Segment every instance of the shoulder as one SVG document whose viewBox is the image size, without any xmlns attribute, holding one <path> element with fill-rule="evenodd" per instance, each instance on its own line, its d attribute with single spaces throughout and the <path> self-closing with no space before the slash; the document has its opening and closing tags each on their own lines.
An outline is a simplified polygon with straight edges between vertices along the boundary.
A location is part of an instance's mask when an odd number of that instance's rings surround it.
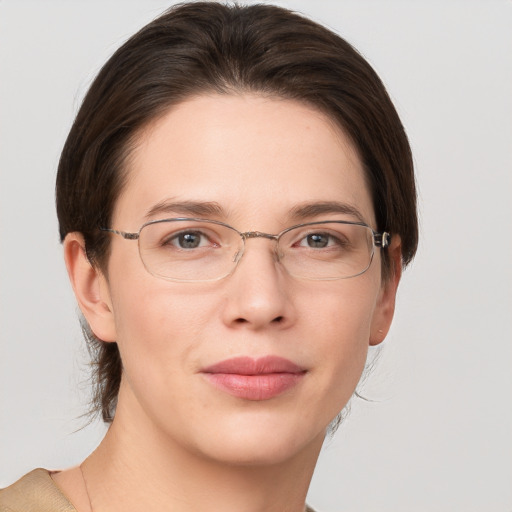
<svg viewBox="0 0 512 512">
<path fill-rule="evenodd" d="M 76 510 L 66 497 L 62 493 L 54 483 L 48 471 L 43 469 L 37 469 L 32 471 L 10 486 L 0 490 L 0 512 L 76 512 Z"/>
</svg>

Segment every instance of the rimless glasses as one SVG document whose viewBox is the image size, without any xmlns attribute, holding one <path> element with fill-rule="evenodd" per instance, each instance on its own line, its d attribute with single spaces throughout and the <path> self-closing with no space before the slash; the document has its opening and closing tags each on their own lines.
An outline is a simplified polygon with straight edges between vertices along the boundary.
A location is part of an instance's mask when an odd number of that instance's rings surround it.
<svg viewBox="0 0 512 512">
<path fill-rule="evenodd" d="M 157 277 L 172 281 L 185 282 L 202 282 L 219 280 L 234 272 L 244 253 L 247 240 L 254 238 L 265 238 L 273 243 L 274 259 L 291 275 L 298 278 L 314 280 L 334 280 L 350 278 L 362 274 L 370 267 L 376 248 L 386 248 L 390 241 L 390 233 L 377 233 L 365 223 L 335 220 L 321 221 L 295 225 L 273 235 L 257 231 L 240 232 L 231 226 L 220 221 L 195 218 L 170 218 L 146 222 L 136 234 L 108 228 L 101 229 L 129 240 L 137 240 L 141 259 L 148 272 Z"/>
</svg>

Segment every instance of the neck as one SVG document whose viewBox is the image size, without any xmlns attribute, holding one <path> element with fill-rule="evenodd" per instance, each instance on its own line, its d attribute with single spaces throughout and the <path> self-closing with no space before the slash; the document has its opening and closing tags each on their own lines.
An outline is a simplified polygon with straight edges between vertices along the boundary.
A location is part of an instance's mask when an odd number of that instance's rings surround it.
<svg viewBox="0 0 512 512">
<path fill-rule="evenodd" d="M 116 417 L 105 438 L 97 449 L 82 465 L 93 511 L 98 512 L 110 511 L 137 512 L 142 509 L 151 510 L 189 512 L 200 510 L 206 512 L 222 510 L 227 512 L 243 510 L 249 512 L 303 512 L 305 508 L 305 498 L 324 437 L 316 439 L 289 459 L 264 463 L 237 463 L 213 460 L 177 442 L 158 430 L 145 416 L 141 410 L 133 416 L 124 408 L 121 395 Z"/>
</svg>

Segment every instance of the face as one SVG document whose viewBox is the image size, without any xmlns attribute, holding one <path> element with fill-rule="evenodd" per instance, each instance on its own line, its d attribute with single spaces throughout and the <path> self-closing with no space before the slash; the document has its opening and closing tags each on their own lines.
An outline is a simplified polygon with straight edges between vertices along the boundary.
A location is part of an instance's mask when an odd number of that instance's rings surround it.
<svg viewBox="0 0 512 512">
<path fill-rule="evenodd" d="M 354 391 L 364 366 L 369 342 L 378 342 L 376 333 L 388 331 L 395 291 L 382 284 L 379 249 L 366 273 L 350 279 L 330 281 L 303 280 L 290 276 L 276 259 L 272 241 L 261 237 L 247 240 L 245 253 L 233 274 L 216 282 L 194 283 L 165 281 L 148 273 L 139 257 L 137 243 L 113 235 L 107 280 L 101 283 L 107 311 L 102 320 L 88 319 L 98 337 L 118 341 L 124 368 L 118 412 L 137 424 L 149 426 L 166 440 L 201 456 L 243 465 L 283 461 L 322 442 L 327 425 L 342 409 Z M 226 222 L 241 232 L 254 230 L 275 234 L 294 224 L 324 220 L 360 221 L 354 214 L 325 209 L 301 207 L 334 201 L 352 207 L 364 221 L 375 229 L 374 211 L 358 155 L 345 135 L 324 114 L 297 102 L 254 95 L 198 96 L 176 106 L 143 132 L 129 164 L 127 184 L 117 202 L 112 223 L 114 229 L 135 232 L 148 220 L 177 217 L 198 217 Z M 215 203 L 215 211 L 204 207 L 204 203 Z M 241 374 L 260 373 L 251 377 Z"/>
</svg>

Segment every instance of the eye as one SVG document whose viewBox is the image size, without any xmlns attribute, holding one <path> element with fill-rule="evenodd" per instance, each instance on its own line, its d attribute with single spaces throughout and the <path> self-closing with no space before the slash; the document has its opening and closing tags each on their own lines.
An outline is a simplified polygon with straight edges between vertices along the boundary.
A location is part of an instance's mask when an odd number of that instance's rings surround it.
<svg viewBox="0 0 512 512">
<path fill-rule="evenodd" d="M 321 249 L 336 246 L 342 246 L 344 245 L 343 241 L 339 238 L 330 233 L 315 232 L 317 233 L 310 233 L 305 236 L 298 242 L 297 246 L 302 247 L 306 247 L 314 249 Z"/>
<path fill-rule="evenodd" d="M 303 240 L 308 247 L 315 248 L 323 248 L 328 246 L 330 237 L 324 234 L 314 233 L 316 234 L 311 234 L 307 236 Z M 302 243 L 299 245 L 303 245 Z"/>
<path fill-rule="evenodd" d="M 208 246 L 215 245 L 208 238 L 205 234 L 199 231 L 181 231 L 181 232 L 168 236 L 162 243 L 163 246 L 168 245 L 176 247 L 180 249 L 188 250 Z"/>
</svg>

